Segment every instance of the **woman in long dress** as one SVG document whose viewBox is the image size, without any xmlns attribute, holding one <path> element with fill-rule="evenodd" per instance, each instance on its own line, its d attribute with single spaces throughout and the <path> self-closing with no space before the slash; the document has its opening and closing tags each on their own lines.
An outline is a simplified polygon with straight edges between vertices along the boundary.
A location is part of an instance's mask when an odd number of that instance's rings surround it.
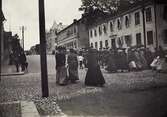
<svg viewBox="0 0 167 117">
<path fill-rule="evenodd" d="M 65 65 L 66 56 L 65 58 L 64 48 L 63 47 L 59 47 L 57 48 L 58 52 L 57 50 L 55 57 L 56 61 L 56 84 L 61 85 L 66 85 L 67 83 L 67 71 Z"/>
<path fill-rule="evenodd" d="M 88 54 L 88 69 L 85 80 L 85 85 L 90 86 L 103 86 L 105 84 L 105 80 L 100 69 L 100 67 L 98 63 L 97 52 L 97 50 L 93 49 L 89 49 Z"/>
<path fill-rule="evenodd" d="M 76 52 L 72 49 L 70 49 L 70 52 L 67 59 L 68 66 L 69 78 L 68 80 L 72 82 L 70 83 L 76 83 L 77 80 L 79 80 L 78 71 L 78 61 Z"/>
</svg>

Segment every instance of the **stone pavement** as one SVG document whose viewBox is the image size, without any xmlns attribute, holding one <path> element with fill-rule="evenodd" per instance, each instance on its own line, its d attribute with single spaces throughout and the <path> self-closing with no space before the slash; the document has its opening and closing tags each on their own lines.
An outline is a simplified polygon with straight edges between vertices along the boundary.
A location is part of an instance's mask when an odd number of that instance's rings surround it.
<svg viewBox="0 0 167 117">
<path fill-rule="evenodd" d="M 24 75 L 24 72 L 20 72 L 22 71 L 18 72 L 16 71 L 16 67 L 14 65 L 10 65 L 8 64 L 8 60 L 7 60 L 3 62 L 2 63 L 1 68 L 1 72 L 0 76 L 4 76 L 17 75 Z"/>
<path fill-rule="evenodd" d="M 108 92 L 125 92 L 142 91 L 157 88 L 166 87 L 167 85 L 167 74 L 156 73 L 148 70 L 139 72 L 119 73 L 110 74 L 103 70 L 102 69 L 106 82 L 106 83 L 105 87 L 101 88 L 102 87 L 87 87 L 84 85 L 84 81 L 86 73 L 85 69 L 81 70 L 79 70 L 80 81 L 78 83 L 74 84 L 70 84 L 66 86 L 57 86 L 55 82 L 55 74 L 49 74 L 48 78 L 49 86 L 49 94 L 50 94 L 48 98 L 41 98 L 41 81 L 40 74 L 36 73 L 29 73 L 24 75 L 12 76 L 3 76 L 1 81 L 0 84 L 0 103 L 18 101 L 34 102 L 40 115 L 43 116 L 48 116 L 46 115 L 55 116 L 65 116 L 64 110 L 62 110 L 59 104 L 64 103 L 71 101 L 77 97 L 84 97 L 84 95 L 90 95 L 95 96 L 95 94 L 102 93 L 108 90 L 110 91 Z M 105 97 L 110 96 L 110 93 L 105 93 Z"/>
</svg>

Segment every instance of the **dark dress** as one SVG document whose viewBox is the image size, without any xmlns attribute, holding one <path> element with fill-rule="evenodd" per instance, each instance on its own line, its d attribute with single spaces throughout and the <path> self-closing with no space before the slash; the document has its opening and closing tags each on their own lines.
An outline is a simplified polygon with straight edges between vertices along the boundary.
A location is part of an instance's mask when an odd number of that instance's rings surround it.
<svg viewBox="0 0 167 117">
<path fill-rule="evenodd" d="M 67 83 L 67 71 L 65 65 L 65 61 L 66 59 L 65 54 L 61 53 L 56 53 L 56 57 L 55 55 L 56 59 L 56 83 L 62 85 L 66 85 Z"/>
<path fill-rule="evenodd" d="M 100 66 L 98 64 L 97 51 L 94 49 L 90 49 L 88 55 L 88 69 L 85 80 L 85 85 L 90 86 L 99 86 L 97 85 L 101 86 L 105 84 L 105 80 L 100 69 Z"/>
<path fill-rule="evenodd" d="M 69 80 L 73 83 L 77 80 L 79 80 L 78 71 L 78 64 L 77 55 L 73 53 L 72 53 L 68 55 L 68 59 L 67 59 L 69 70 L 68 68 L 69 74 Z"/>
</svg>

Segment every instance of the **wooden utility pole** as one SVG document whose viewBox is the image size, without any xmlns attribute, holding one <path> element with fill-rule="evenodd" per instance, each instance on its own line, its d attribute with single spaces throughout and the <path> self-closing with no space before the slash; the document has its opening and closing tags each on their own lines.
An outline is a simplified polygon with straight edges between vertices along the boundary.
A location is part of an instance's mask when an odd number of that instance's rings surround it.
<svg viewBox="0 0 167 117">
<path fill-rule="evenodd" d="M 156 5 L 156 0 L 153 1 L 153 4 L 154 4 L 154 17 L 155 17 L 155 38 L 156 38 L 156 49 L 158 49 L 158 46 L 159 46 L 158 35 L 157 35 L 158 34 L 158 31 L 157 31 L 157 5 Z M 156 51 L 157 51 L 157 50 Z"/>
<path fill-rule="evenodd" d="M 144 46 L 146 49 L 146 32 L 145 19 L 145 0 L 142 0 L 143 4 L 142 2 L 142 10 L 143 24 L 143 34 L 144 36 L 143 35 L 144 39 Z"/>
<path fill-rule="evenodd" d="M 40 59 L 41 65 L 41 79 L 42 93 L 42 97 L 47 97 L 49 96 L 48 81 L 47 65 L 46 50 L 46 44 L 45 29 L 45 15 L 44 4 L 44 0 L 38 0 L 39 4 L 39 22 L 40 38 L 40 57 L 41 61 Z"/>
<path fill-rule="evenodd" d="M 1 52 L 2 50 L 1 50 L 1 43 L 2 41 L 1 41 L 2 40 L 2 34 L 1 34 L 2 33 L 2 23 L 4 22 L 1 20 L 1 18 L 0 18 L 0 74 L 1 74 L 1 57 L 3 57 L 1 56 Z M 2 0 L 0 0 L 0 13 L 2 9 Z M 1 77 L 0 77 L 0 81 L 1 81 Z M 0 16 L 1 17 L 1 16 Z"/>
<path fill-rule="evenodd" d="M 24 32 L 25 28 L 26 27 L 22 26 L 22 43 L 23 45 L 22 46 L 24 51 Z"/>
</svg>

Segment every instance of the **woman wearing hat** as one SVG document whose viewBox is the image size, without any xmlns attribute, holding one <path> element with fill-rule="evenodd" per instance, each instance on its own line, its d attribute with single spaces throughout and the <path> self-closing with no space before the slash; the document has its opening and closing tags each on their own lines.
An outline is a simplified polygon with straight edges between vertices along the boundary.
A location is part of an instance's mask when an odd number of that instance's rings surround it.
<svg viewBox="0 0 167 117">
<path fill-rule="evenodd" d="M 105 84 L 105 80 L 100 69 L 100 67 L 98 63 L 97 50 L 93 49 L 89 49 L 88 54 L 88 69 L 85 80 L 85 85 L 90 86 L 103 86 Z"/>
<path fill-rule="evenodd" d="M 55 57 L 56 61 L 56 84 L 62 85 L 66 85 L 67 83 L 67 71 L 65 65 L 66 58 L 65 54 L 64 49 L 63 47 L 58 47 L 57 50 Z"/>
<path fill-rule="evenodd" d="M 69 79 L 68 80 L 72 82 L 70 83 L 76 83 L 77 80 L 79 80 L 78 71 L 78 63 L 76 51 L 72 49 L 70 49 L 70 52 L 67 59 L 68 67 L 69 75 Z"/>
</svg>

